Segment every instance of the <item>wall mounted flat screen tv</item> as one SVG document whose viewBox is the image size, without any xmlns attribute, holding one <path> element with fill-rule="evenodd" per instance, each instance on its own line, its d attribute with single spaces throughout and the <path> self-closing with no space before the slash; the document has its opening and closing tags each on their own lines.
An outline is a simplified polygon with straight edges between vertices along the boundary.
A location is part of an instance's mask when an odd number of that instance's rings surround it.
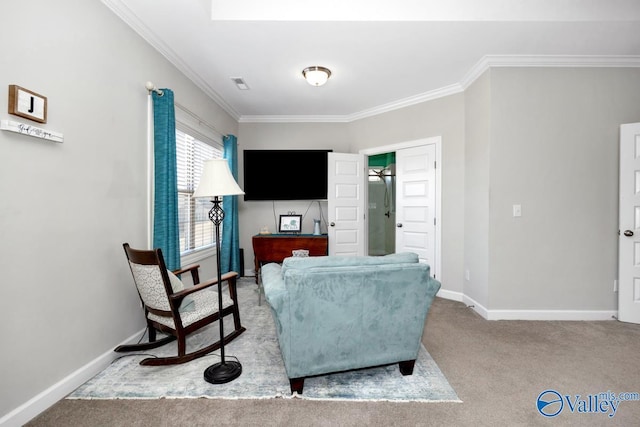
<svg viewBox="0 0 640 427">
<path fill-rule="evenodd" d="M 327 198 L 328 152 L 333 150 L 244 150 L 244 201 L 284 200 L 323 200 Z"/>
</svg>

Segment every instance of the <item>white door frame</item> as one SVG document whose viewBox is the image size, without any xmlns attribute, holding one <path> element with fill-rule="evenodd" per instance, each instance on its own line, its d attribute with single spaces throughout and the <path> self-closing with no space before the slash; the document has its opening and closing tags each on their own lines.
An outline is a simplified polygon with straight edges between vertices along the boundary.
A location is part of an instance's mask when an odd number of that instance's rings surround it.
<svg viewBox="0 0 640 427">
<path fill-rule="evenodd" d="M 438 280 L 442 280 L 441 257 L 441 205 L 442 181 L 441 140 L 441 136 L 437 136 L 427 138 L 414 140 L 370 148 L 360 150 L 359 153 L 367 156 L 386 153 L 412 147 L 435 144 L 436 174 L 436 193 L 435 197 L 436 211 L 435 242 L 436 260 L 434 268 L 437 272 L 438 276 Z M 368 233 L 364 233 L 365 239 L 365 248 L 368 248 Z M 368 191 L 365 191 L 365 201 L 367 207 L 368 205 Z M 367 215 L 365 226 L 368 231 L 368 217 Z"/>
</svg>

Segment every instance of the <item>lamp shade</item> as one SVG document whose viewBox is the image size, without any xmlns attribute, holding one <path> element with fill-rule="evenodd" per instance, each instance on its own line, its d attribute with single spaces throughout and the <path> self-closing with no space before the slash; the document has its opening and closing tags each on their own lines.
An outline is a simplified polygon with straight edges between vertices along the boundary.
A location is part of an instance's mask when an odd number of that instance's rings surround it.
<svg viewBox="0 0 640 427">
<path fill-rule="evenodd" d="M 244 194 L 243 190 L 239 187 L 232 175 L 226 159 L 212 159 L 205 162 L 203 172 L 200 179 L 199 184 L 192 197 L 209 197 L 235 195 L 240 195 Z"/>
</svg>

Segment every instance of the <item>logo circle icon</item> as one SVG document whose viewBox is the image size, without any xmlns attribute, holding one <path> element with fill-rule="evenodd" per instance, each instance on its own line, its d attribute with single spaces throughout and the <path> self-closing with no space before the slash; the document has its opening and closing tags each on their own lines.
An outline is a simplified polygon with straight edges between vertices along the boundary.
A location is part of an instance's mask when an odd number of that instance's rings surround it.
<svg viewBox="0 0 640 427">
<path fill-rule="evenodd" d="M 537 409 L 542 416 L 549 417 L 554 417 L 561 413 L 564 407 L 564 403 L 561 394 L 554 390 L 545 390 L 538 396 L 537 401 Z"/>
</svg>

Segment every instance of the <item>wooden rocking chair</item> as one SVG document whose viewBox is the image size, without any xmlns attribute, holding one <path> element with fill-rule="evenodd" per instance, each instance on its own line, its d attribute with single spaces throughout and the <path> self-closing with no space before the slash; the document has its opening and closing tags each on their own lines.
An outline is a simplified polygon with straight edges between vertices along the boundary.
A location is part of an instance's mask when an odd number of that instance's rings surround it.
<svg viewBox="0 0 640 427">
<path fill-rule="evenodd" d="M 217 278 L 203 283 L 199 283 L 198 264 L 171 273 L 167 271 L 161 250 L 138 250 L 130 248 L 129 243 L 124 243 L 124 248 L 143 307 L 148 328 L 149 342 L 136 344 L 118 346 L 114 352 L 142 351 L 158 347 L 177 339 L 178 347 L 178 355 L 169 357 L 152 357 L 143 359 L 139 364 L 153 366 L 185 363 L 205 355 L 220 348 L 220 340 L 190 353 L 186 353 L 186 337 L 191 333 L 218 320 L 222 316 L 232 315 L 235 329 L 224 337 L 225 345 L 244 332 L 245 328 L 241 326 L 237 301 L 236 282 L 239 273 L 231 272 L 222 275 L 222 281 L 228 282 L 229 296 L 223 294 L 223 304 L 222 315 L 218 310 L 218 293 L 207 288 L 217 284 Z M 191 272 L 194 287 L 184 287 L 181 281 L 175 275 Z M 156 331 L 161 331 L 169 336 L 156 341 Z"/>
</svg>

